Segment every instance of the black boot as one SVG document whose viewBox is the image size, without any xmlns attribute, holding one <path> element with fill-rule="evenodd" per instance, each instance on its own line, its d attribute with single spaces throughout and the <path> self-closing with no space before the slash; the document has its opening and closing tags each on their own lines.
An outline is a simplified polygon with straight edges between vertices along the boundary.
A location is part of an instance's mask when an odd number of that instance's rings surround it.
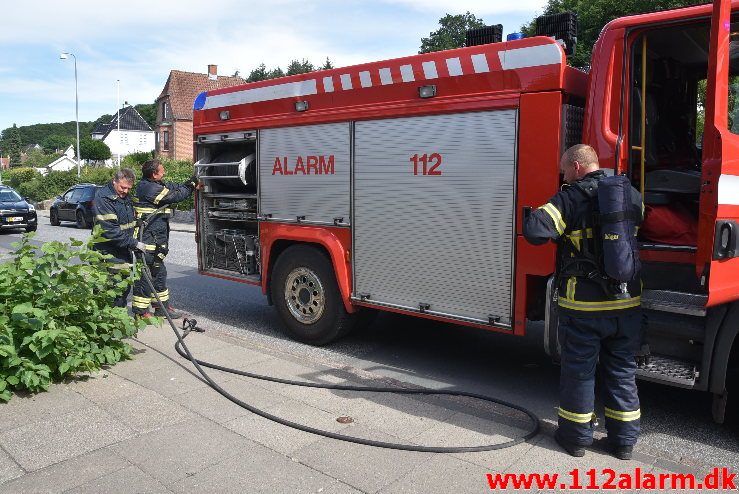
<svg viewBox="0 0 739 494">
<path fill-rule="evenodd" d="M 611 445 L 611 451 L 615 457 L 621 460 L 631 460 L 633 455 L 633 445 Z"/>
<path fill-rule="evenodd" d="M 574 457 L 583 457 L 585 454 L 585 447 L 574 443 L 560 436 L 559 429 L 555 433 L 554 437 L 557 443 L 569 454 Z"/>
</svg>

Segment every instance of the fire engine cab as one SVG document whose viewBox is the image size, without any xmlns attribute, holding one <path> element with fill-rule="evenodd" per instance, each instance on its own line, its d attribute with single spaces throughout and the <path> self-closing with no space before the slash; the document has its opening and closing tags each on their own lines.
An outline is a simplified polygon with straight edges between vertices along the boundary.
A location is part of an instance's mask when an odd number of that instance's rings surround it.
<svg viewBox="0 0 739 494">
<path fill-rule="evenodd" d="M 739 4 L 723 0 L 707 5 L 622 18 L 609 23 L 594 46 L 589 72 L 568 66 L 562 44 L 550 37 L 537 36 L 310 73 L 205 92 L 194 101 L 195 168 L 206 187 L 197 196 L 197 238 L 200 273 L 259 286 L 276 308 L 292 338 L 312 344 L 326 344 L 345 334 L 359 320 L 380 309 L 522 336 L 529 320 L 545 320 L 544 349 L 556 359 L 555 245 L 531 246 L 522 237 L 522 219 L 556 192 L 561 183 L 558 167 L 561 151 L 580 141 L 594 146 L 607 173 L 626 174 L 643 194 L 647 216 L 639 234 L 643 271 L 644 344 L 638 374 L 643 379 L 714 393 L 714 419 L 723 422 L 728 383 L 739 365 L 739 114 Z"/>
</svg>

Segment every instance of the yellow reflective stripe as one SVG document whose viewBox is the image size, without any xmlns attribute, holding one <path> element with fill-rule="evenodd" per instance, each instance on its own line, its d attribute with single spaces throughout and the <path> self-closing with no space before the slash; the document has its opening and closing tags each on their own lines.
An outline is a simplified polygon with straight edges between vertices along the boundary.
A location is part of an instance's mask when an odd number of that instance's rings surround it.
<svg viewBox="0 0 739 494">
<path fill-rule="evenodd" d="M 169 188 L 164 187 L 161 192 L 157 195 L 153 201 L 154 204 L 158 204 L 169 192 Z"/>
<path fill-rule="evenodd" d="M 538 209 L 543 209 L 552 219 L 556 229 L 560 236 L 563 234 L 566 227 L 566 225 L 562 218 L 561 214 L 557 208 L 551 203 L 547 203 L 542 206 Z"/>
<path fill-rule="evenodd" d="M 577 301 L 566 297 L 560 297 L 557 304 L 561 307 L 573 310 L 589 312 L 605 310 L 616 310 L 637 307 L 640 305 L 640 296 L 627 299 L 592 302 Z"/>
<path fill-rule="evenodd" d="M 158 209 L 156 208 L 138 207 L 134 207 L 134 209 L 137 213 L 144 214 L 149 214 L 153 213 Z M 171 214 L 175 211 L 174 210 L 173 208 L 166 208 L 161 211 L 162 214 Z"/>
<path fill-rule="evenodd" d="M 558 407 L 558 415 L 563 418 L 570 421 L 578 423 L 586 423 L 596 418 L 596 414 L 594 412 L 584 413 L 577 413 L 568 411 Z"/>
<path fill-rule="evenodd" d="M 136 224 L 136 221 L 121 225 L 120 224 L 120 229 L 122 229 L 122 230 L 134 228 Z"/>
<path fill-rule="evenodd" d="M 573 276 L 568 279 L 567 283 L 566 294 L 566 298 L 569 299 L 574 300 L 575 296 L 575 292 L 576 284 L 577 282 L 576 277 Z"/>
<path fill-rule="evenodd" d="M 97 215 L 96 214 L 95 219 L 99 221 L 111 220 L 115 220 L 118 218 L 116 214 L 107 214 Z"/>
<path fill-rule="evenodd" d="M 151 299 L 149 297 L 133 296 L 132 299 L 133 302 L 140 303 L 149 303 Z"/>
<path fill-rule="evenodd" d="M 145 244 L 145 250 L 148 251 L 155 251 L 157 246 L 155 245 L 157 244 Z"/>
<path fill-rule="evenodd" d="M 626 412 L 614 410 L 607 407 L 605 407 L 605 416 L 612 419 L 622 421 L 630 421 L 637 420 L 641 417 L 640 408 L 635 411 Z"/>
<path fill-rule="evenodd" d="M 587 228 L 585 231 L 581 230 L 574 230 L 567 234 L 567 237 L 574 238 L 581 238 L 584 236 L 587 238 L 592 238 L 593 234 L 593 232 L 591 228 Z"/>
</svg>

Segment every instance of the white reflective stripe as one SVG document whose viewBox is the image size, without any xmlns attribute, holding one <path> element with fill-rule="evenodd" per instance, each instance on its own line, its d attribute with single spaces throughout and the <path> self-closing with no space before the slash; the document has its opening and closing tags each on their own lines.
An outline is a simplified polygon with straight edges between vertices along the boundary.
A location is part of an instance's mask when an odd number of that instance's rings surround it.
<svg viewBox="0 0 739 494">
<path fill-rule="evenodd" d="M 412 66 L 408 64 L 400 66 L 401 77 L 403 82 L 411 82 L 415 81 L 415 78 L 413 72 Z"/>
<path fill-rule="evenodd" d="M 353 87 L 350 74 L 342 74 L 340 75 L 340 79 L 341 85 L 343 90 L 348 90 L 353 88 Z"/>
<path fill-rule="evenodd" d="M 739 176 L 736 175 L 722 174 L 719 179 L 718 190 L 718 204 L 731 205 L 739 205 Z"/>
<path fill-rule="evenodd" d="M 360 83 L 363 88 L 368 87 L 372 87 L 372 83 L 370 73 L 369 71 L 363 71 L 359 73 Z"/>
<path fill-rule="evenodd" d="M 212 95 L 207 96 L 203 109 L 208 109 L 219 108 L 234 105 L 274 100 L 279 99 L 300 96 L 312 95 L 317 94 L 317 82 L 314 78 L 310 80 L 292 82 L 251 89 L 247 89 L 224 94 Z"/>
<path fill-rule="evenodd" d="M 424 74 L 425 79 L 433 79 L 438 78 L 438 74 L 435 61 L 428 61 L 422 63 Z"/>
<path fill-rule="evenodd" d="M 380 68 L 379 71 L 380 80 L 383 85 L 388 85 L 393 83 L 390 68 Z"/>
<path fill-rule="evenodd" d="M 475 73 L 482 73 L 490 71 L 488 63 L 485 54 L 476 54 L 471 56 L 472 61 Z"/>
<path fill-rule="evenodd" d="M 446 59 L 446 63 L 448 71 L 450 76 L 458 76 L 463 74 L 460 60 L 458 57 Z"/>
<path fill-rule="evenodd" d="M 498 52 L 501 65 L 504 70 L 510 70 L 514 69 L 562 63 L 562 52 L 559 45 L 553 44 L 542 45 L 508 50 Z"/>
<path fill-rule="evenodd" d="M 324 91 L 327 92 L 333 92 L 334 90 L 333 78 L 330 76 L 326 76 L 328 77 L 323 77 L 323 81 Z"/>
</svg>

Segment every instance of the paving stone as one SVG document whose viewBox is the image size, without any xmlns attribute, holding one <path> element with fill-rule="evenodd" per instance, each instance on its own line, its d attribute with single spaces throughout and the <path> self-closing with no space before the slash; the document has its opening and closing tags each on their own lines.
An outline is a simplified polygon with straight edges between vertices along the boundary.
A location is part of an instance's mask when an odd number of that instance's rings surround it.
<svg viewBox="0 0 739 494">
<path fill-rule="evenodd" d="M 130 466 L 121 470 L 108 474 L 70 490 L 65 492 L 65 494 L 96 494 L 100 493 L 113 494 L 117 493 L 126 494 L 130 493 L 145 494 L 166 493 L 171 492 L 162 484 L 152 477 L 148 475 L 136 466 Z"/>
<path fill-rule="evenodd" d="M 80 394 L 92 402 L 99 404 L 104 404 L 114 402 L 125 398 L 134 397 L 147 389 L 108 371 L 101 371 L 90 376 L 72 381 L 68 382 L 67 385 L 70 389 Z"/>
<path fill-rule="evenodd" d="M 324 490 L 336 487 L 337 481 L 329 476 L 283 456 L 263 446 L 253 443 L 246 452 L 232 457 L 214 466 L 169 486 L 174 492 L 190 493 L 194 492 L 203 493 L 304 493 L 324 492 Z M 331 491 L 335 492 L 353 492 L 351 491 Z"/>
<path fill-rule="evenodd" d="M 446 447 L 461 446 L 477 446 L 503 443 L 521 437 L 525 434 L 523 430 L 488 419 L 461 413 L 457 413 L 442 423 L 438 423 L 433 427 L 413 438 L 414 442 L 429 446 L 442 446 Z M 452 453 L 456 458 L 498 471 L 503 471 L 515 461 L 530 451 L 534 444 L 540 440 L 541 436 L 535 438 L 530 442 L 518 444 L 509 448 L 482 452 L 462 453 Z"/>
<path fill-rule="evenodd" d="M 35 422 L 57 417 L 73 411 L 76 411 L 91 407 L 92 403 L 69 387 L 52 385 L 48 391 L 37 394 L 15 394 L 8 403 L 0 405 L 0 433 L 17 427 L 28 425 Z"/>
<path fill-rule="evenodd" d="M 373 493 L 393 483 L 408 474 L 428 460 L 433 454 L 380 448 L 324 438 L 295 452 L 292 456 L 302 463 L 327 474 L 361 491 Z M 353 427 L 350 432 L 352 436 L 390 442 L 404 442 L 399 438 L 390 436 L 381 432 L 359 427 Z"/>
<path fill-rule="evenodd" d="M 198 418 L 167 427 L 115 444 L 111 448 L 150 475 L 166 485 L 195 474 L 219 462 L 236 455 L 247 455 L 245 448 L 254 447 L 254 443 L 219 425 L 205 419 Z"/>
<path fill-rule="evenodd" d="M 284 454 L 288 454 L 320 440 L 321 436 L 283 425 L 254 414 L 250 414 L 227 423 L 226 427 L 249 439 L 261 444 L 273 450 Z M 333 432 L 346 431 L 348 426 L 337 422 L 337 416 L 298 402 L 286 402 L 264 410 L 281 418 L 312 427 Z"/>
<path fill-rule="evenodd" d="M 246 370 L 250 371 L 256 363 L 275 359 L 270 355 L 239 346 L 230 345 L 225 347 L 203 350 L 192 348 L 193 355 L 198 359 L 219 365 L 241 370 Z"/>
<path fill-rule="evenodd" d="M 449 455 L 434 455 L 430 460 L 422 464 L 395 482 L 381 490 L 381 494 L 430 493 L 434 492 L 453 493 L 482 492 L 490 491 L 486 477 L 489 470 L 477 465 L 463 461 Z"/>
<path fill-rule="evenodd" d="M 128 438 L 134 435 L 132 430 L 97 406 L 65 414 L 51 419 L 33 423 L 0 433 L 0 443 L 11 456 L 26 470 L 36 470 Z"/>
<path fill-rule="evenodd" d="M 219 423 L 224 424 L 236 418 L 251 415 L 250 411 L 230 401 L 213 389 L 209 388 L 199 388 L 195 390 L 172 396 L 171 399 L 181 404 L 193 412 Z M 286 397 L 258 386 L 246 378 L 237 378 L 232 380 L 219 383 L 227 392 L 259 409 L 265 409 L 287 401 Z"/>
<path fill-rule="evenodd" d="M 143 388 L 134 396 L 125 398 L 101 406 L 111 415 L 119 419 L 129 427 L 139 433 L 147 432 L 182 421 L 193 419 L 196 415 L 179 404 L 152 391 Z"/>
<path fill-rule="evenodd" d="M 61 462 L 25 475 L 15 480 L 0 486 L 0 494 L 15 494 L 20 493 L 29 494 L 42 493 L 47 494 L 61 492 L 74 488 L 97 478 L 130 466 L 129 462 L 111 450 L 105 448 Z"/>
<path fill-rule="evenodd" d="M 165 363 L 161 366 L 138 365 L 126 365 L 126 363 L 117 365 L 112 371 L 117 375 L 135 382 L 146 388 L 166 396 L 171 396 L 204 387 L 208 385 L 189 364 L 174 363 L 165 359 Z"/>
<path fill-rule="evenodd" d="M 0 485 L 21 476 L 25 473 L 21 467 L 4 451 L 0 448 Z"/>
</svg>

